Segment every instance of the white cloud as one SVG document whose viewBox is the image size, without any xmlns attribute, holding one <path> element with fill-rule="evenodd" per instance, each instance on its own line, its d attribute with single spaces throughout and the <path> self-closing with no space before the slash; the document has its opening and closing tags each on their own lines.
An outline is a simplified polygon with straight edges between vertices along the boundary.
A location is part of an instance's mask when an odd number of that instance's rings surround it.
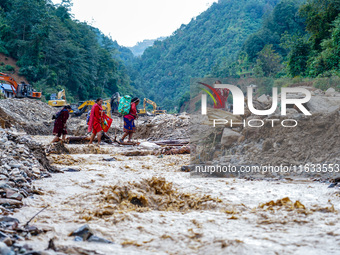
<svg viewBox="0 0 340 255">
<path fill-rule="evenodd" d="M 217 0 L 123 0 L 73 0 L 72 12 L 77 20 L 82 21 L 86 21 L 95 27 L 99 28 L 104 34 L 109 35 L 120 44 L 126 46 L 133 46 L 139 41 L 146 39 L 155 39 L 161 36 L 167 36 L 172 34 L 180 25 L 189 23 L 191 19 L 207 9 L 213 2 L 217 2 Z M 51 0 L 55 3 L 59 3 L 61 0 Z"/>
</svg>

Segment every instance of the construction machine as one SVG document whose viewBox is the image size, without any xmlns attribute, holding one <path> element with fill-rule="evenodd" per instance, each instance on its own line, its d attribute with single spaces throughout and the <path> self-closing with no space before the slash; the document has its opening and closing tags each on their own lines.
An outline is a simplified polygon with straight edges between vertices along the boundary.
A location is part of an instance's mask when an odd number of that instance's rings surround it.
<svg viewBox="0 0 340 255">
<path fill-rule="evenodd" d="M 25 97 L 29 98 L 40 99 L 42 95 L 42 93 L 41 92 L 37 92 L 30 84 L 25 84 L 27 83 L 23 82 L 20 84 L 17 83 L 12 77 L 7 74 L 3 73 L 0 72 L 0 81 L 4 81 L 8 83 L 11 87 L 13 93 L 16 98 L 25 98 Z"/>
<path fill-rule="evenodd" d="M 119 102 L 121 97 L 119 93 L 120 92 L 117 92 L 113 94 L 110 100 L 111 110 L 112 114 L 114 114 L 118 115 L 118 110 Z"/>
<path fill-rule="evenodd" d="M 146 105 L 147 103 L 153 106 L 153 111 L 151 113 L 154 115 L 158 115 L 167 113 L 166 110 L 161 110 L 154 101 L 150 100 L 151 99 L 144 98 L 143 105 L 143 109 L 139 109 L 138 114 L 141 115 L 146 115 L 147 113 L 146 109 Z"/>
<path fill-rule="evenodd" d="M 51 100 L 48 101 L 48 103 L 50 106 L 57 107 L 63 107 L 67 105 L 66 98 L 65 90 L 64 89 L 60 91 L 59 90 L 58 95 L 54 94 L 51 95 Z"/>
<path fill-rule="evenodd" d="M 91 109 L 95 102 L 94 100 L 89 100 L 85 101 L 79 102 L 79 106 L 75 109 L 74 108 L 73 112 L 75 116 L 80 116 L 84 113 Z M 103 109 L 110 118 L 111 116 L 111 106 L 110 99 L 103 101 L 102 107 Z"/>
<path fill-rule="evenodd" d="M 119 92 L 117 92 L 113 94 L 111 98 L 103 101 L 102 107 L 103 109 L 109 117 L 112 117 L 112 113 L 113 114 L 117 112 L 120 98 L 120 96 Z M 85 112 L 86 112 L 93 107 L 92 106 L 96 103 L 95 102 L 94 100 L 89 100 L 85 101 L 79 102 L 78 106 L 74 111 L 75 116 L 80 116 Z"/>
</svg>

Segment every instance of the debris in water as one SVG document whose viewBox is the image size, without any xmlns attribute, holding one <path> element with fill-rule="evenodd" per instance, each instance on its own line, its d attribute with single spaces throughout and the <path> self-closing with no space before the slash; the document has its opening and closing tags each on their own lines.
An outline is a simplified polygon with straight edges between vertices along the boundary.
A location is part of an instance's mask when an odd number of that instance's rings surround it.
<svg viewBox="0 0 340 255">
<path fill-rule="evenodd" d="M 103 158 L 103 161 L 110 161 L 108 162 L 112 161 L 116 161 L 117 159 L 113 157 L 109 157 L 111 158 Z"/>
<path fill-rule="evenodd" d="M 216 208 L 222 201 L 218 198 L 213 198 L 209 195 L 199 195 L 181 192 L 174 188 L 172 183 L 166 181 L 164 178 L 152 177 L 153 178 L 143 180 L 139 183 L 134 182 L 123 185 L 108 186 L 98 192 L 100 196 L 99 201 L 98 200 L 98 193 L 92 195 L 96 197 L 94 200 L 100 203 L 94 207 L 101 209 L 97 209 L 93 212 L 89 211 L 90 214 L 99 217 L 113 214 L 115 210 L 135 210 L 143 212 L 148 210 L 171 211 L 182 211 L 206 209 L 207 210 Z"/>
<path fill-rule="evenodd" d="M 65 168 L 61 169 L 61 171 L 66 172 L 80 172 L 80 170 L 79 169 L 71 168 Z"/>
</svg>

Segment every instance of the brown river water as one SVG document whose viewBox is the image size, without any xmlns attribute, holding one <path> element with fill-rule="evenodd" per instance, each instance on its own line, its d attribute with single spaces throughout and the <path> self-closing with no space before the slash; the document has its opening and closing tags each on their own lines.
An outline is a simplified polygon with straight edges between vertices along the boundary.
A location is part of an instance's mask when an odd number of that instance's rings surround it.
<svg viewBox="0 0 340 255">
<path fill-rule="evenodd" d="M 160 158 L 154 155 L 129 157 L 118 154 L 123 150 L 130 149 L 105 145 L 97 149 L 84 145 L 68 145 L 73 154 L 65 155 L 53 155 L 49 157 L 57 167 L 72 167 L 81 171 L 55 174 L 50 178 L 35 181 L 35 185 L 43 194 L 24 199 L 24 207 L 14 215 L 22 222 L 26 221 L 45 206 L 50 206 L 34 219 L 34 225 L 50 230 L 27 241 L 33 248 L 42 250 L 46 248 L 49 240 L 53 238 L 57 246 L 72 246 L 94 251 L 100 254 L 340 254 L 340 218 L 338 212 L 340 208 L 340 189 L 328 189 L 326 184 L 307 180 L 251 181 L 242 179 L 202 178 L 191 178 L 189 173 L 179 171 L 182 165 L 189 165 L 189 155 L 173 155 Z M 68 234 L 87 223 L 95 234 L 113 242 L 113 244 L 77 242 Z M 48 142 L 50 137 L 36 137 L 37 141 Z M 102 159 L 113 157 L 117 160 L 108 162 Z"/>
</svg>

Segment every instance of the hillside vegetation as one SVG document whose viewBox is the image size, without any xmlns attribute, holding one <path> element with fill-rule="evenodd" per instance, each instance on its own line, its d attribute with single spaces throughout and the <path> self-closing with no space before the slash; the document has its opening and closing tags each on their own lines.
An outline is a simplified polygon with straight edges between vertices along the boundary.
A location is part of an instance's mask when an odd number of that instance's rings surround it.
<svg viewBox="0 0 340 255">
<path fill-rule="evenodd" d="M 264 92 L 270 94 L 272 86 L 286 86 L 295 82 L 308 82 L 312 81 L 319 87 L 325 89 L 331 86 L 337 86 L 340 90 L 340 84 L 336 85 L 333 81 L 339 81 L 340 67 L 340 0 L 310 0 L 306 1 L 294 0 L 282 0 L 274 9 L 272 13 L 264 20 L 263 24 L 259 30 L 248 37 L 243 46 L 236 61 L 220 65 L 217 69 L 212 70 L 212 75 L 225 77 L 230 76 L 238 78 L 249 77 L 267 77 L 267 86 L 261 90 Z"/>
<path fill-rule="evenodd" d="M 223 62 L 235 60 L 240 49 L 249 35 L 255 32 L 260 28 L 264 16 L 272 11 L 278 0 L 222 0 L 214 4 L 206 11 L 192 20 L 189 24 L 183 25 L 169 37 L 162 41 L 156 41 L 152 47 L 146 49 L 139 61 L 135 64 L 134 69 L 139 71 L 138 77 L 132 76 L 133 84 L 139 91 L 144 92 L 141 95 L 148 97 L 167 109 L 172 109 L 177 106 L 180 100 L 189 90 L 190 78 L 195 77 L 202 77 L 209 73 Z"/>
<path fill-rule="evenodd" d="M 59 5 L 54 6 L 50 0 L 32 0 L 28 1 L 16 0 L 1 0 L 0 5 L 0 52 L 18 60 L 16 64 L 20 67 L 19 74 L 25 76 L 29 82 L 33 83 L 48 99 L 50 94 L 62 88 L 66 89 L 69 100 L 81 100 L 103 96 L 109 96 L 116 91 L 124 93 L 130 92 L 129 79 L 124 66 L 119 58 L 118 46 L 109 38 L 100 35 L 97 30 L 87 24 L 73 20 L 70 14 L 71 1 L 64 1 Z"/>
<path fill-rule="evenodd" d="M 165 39 L 167 37 L 160 37 L 156 39 L 146 39 L 141 42 L 139 42 L 135 45 L 131 47 L 128 47 L 128 49 L 130 49 L 134 56 L 140 56 L 144 53 L 145 49 L 151 46 L 152 46 L 155 41 L 161 41 Z"/>
<path fill-rule="evenodd" d="M 17 60 L 16 66 L 0 63 L 0 70 L 21 75 L 43 92 L 45 98 L 63 88 L 67 91 L 68 99 L 74 101 L 100 97 L 108 97 L 115 92 L 149 98 L 167 110 L 178 111 L 183 103 L 189 99 L 190 79 L 200 77 L 265 78 L 265 85 L 259 91 L 270 94 L 272 86 L 288 86 L 293 83 L 317 81 L 318 86 L 323 89 L 334 85 L 339 80 L 340 60 L 340 0 L 220 0 L 204 12 L 163 40 L 156 40 L 151 47 L 146 48 L 142 56 L 136 58 L 128 48 L 120 46 L 117 42 L 106 36 L 98 29 L 73 19 L 70 13 L 71 1 L 65 0 L 59 5 L 53 5 L 50 0 L 1 0 L 0 5 L 0 52 Z M 322 80 L 329 77 L 331 82 Z"/>
</svg>

